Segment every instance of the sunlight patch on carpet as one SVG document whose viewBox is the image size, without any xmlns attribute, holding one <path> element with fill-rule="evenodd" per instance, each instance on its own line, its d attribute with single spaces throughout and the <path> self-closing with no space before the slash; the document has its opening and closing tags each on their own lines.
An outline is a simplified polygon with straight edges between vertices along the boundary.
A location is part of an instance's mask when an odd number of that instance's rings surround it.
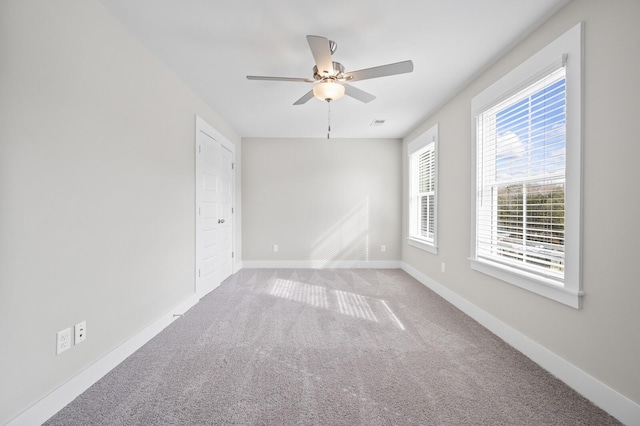
<svg viewBox="0 0 640 426">
<path fill-rule="evenodd" d="M 347 291 L 328 289 L 324 287 L 292 280 L 276 279 L 271 281 L 267 287 L 267 293 L 273 296 L 316 307 L 333 311 L 338 313 L 356 318 L 378 323 L 390 323 L 401 330 L 406 330 L 402 323 L 385 300 L 366 296 Z"/>
</svg>

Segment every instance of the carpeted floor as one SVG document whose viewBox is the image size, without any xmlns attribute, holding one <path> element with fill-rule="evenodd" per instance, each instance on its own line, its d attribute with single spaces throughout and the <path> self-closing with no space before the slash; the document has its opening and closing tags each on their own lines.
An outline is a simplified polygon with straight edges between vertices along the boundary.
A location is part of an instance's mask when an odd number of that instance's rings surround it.
<svg viewBox="0 0 640 426">
<path fill-rule="evenodd" d="M 401 270 L 344 269 L 340 270 L 256 269 L 237 273 L 46 423 L 46 425 L 607 425 L 619 423 Z"/>
</svg>

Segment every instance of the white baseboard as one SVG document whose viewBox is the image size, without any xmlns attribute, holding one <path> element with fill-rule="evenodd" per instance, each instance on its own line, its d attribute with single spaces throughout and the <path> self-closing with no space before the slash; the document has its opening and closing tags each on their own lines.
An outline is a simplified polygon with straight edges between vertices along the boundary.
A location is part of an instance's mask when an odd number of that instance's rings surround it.
<svg viewBox="0 0 640 426">
<path fill-rule="evenodd" d="M 590 375 L 526 336 L 450 290 L 406 263 L 402 262 L 401 268 L 416 279 L 475 320 L 502 339 L 582 395 L 626 425 L 640 425 L 640 405 Z"/>
<path fill-rule="evenodd" d="M 133 336 L 109 353 L 33 405 L 9 422 L 6 426 L 29 426 L 42 424 L 63 408 L 119 364 L 154 337 L 198 302 L 198 298 L 194 295 L 173 308 L 158 319 Z"/>
<path fill-rule="evenodd" d="M 244 260 L 242 266 L 246 269 L 256 269 L 260 268 L 269 269 L 335 269 L 358 268 L 385 269 L 398 269 L 402 266 L 400 261 L 377 261 L 323 260 L 287 261 L 248 261 Z"/>
</svg>

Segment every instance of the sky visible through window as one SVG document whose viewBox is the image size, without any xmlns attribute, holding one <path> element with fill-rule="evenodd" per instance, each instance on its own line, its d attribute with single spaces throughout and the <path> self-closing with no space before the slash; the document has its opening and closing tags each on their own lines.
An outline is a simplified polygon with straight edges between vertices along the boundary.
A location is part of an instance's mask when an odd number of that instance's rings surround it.
<svg viewBox="0 0 640 426">
<path fill-rule="evenodd" d="M 514 180 L 520 180 L 524 177 L 535 178 L 541 178 L 550 177 L 564 171 L 565 163 L 565 127 L 566 123 L 565 108 L 565 79 L 563 78 L 554 83 L 496 113 L 496 121 L 498 141 L 496 151 L 497 160 L 496 169 L 496 181 L 505 183 Z"/>
</svg>

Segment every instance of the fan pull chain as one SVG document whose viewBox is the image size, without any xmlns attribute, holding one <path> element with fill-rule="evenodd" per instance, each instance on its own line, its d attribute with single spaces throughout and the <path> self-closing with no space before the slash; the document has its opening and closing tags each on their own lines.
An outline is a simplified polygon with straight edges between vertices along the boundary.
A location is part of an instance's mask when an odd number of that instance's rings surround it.
<svg viewBox="0 0 640 426">
<path fill-rule="evenodd" d="M 331 113 L 330 102 L 328 99 L 327 104 L 328 102 L 328 128 L 327 139 L 330 139 L 331 125 Z"/>
</svg>

